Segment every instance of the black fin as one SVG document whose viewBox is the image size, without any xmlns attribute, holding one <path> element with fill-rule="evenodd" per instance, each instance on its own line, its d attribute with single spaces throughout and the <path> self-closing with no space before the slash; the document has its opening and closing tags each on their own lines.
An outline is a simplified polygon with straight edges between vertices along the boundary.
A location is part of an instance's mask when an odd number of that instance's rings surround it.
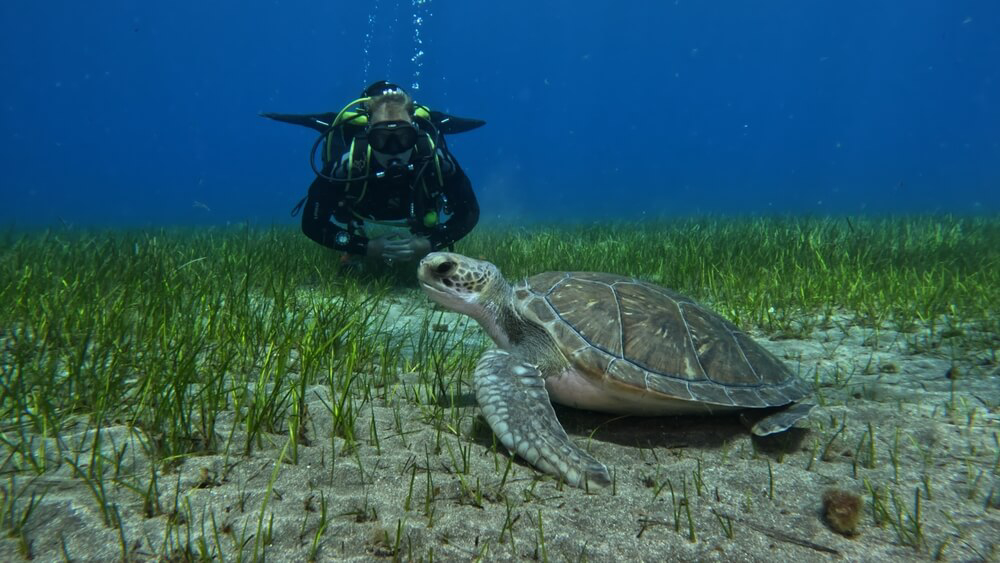
<svg viewBox="0 0 1000 563">
<path fill-rule="evenodd" d="M 336 113 L 332 112 L 313 114 L 285 114 L 269 112 L 260 113 L 260 116 L 287 123 L 309 127 L 319 132 L 324 132 L 328 130 L 331 124 L 336 117 Z"/>
<path fill-rule="evenodd" d="M 262 112 L 260 116 L 283 122 L 308 127 L 320 132 L 326 132 L 336 117 L 336 113 L 332 112 L 312 114 L 285 114 L 270 112 Z M 461 133 L 475 129 L 485 124 L 484 120 L 452 116 L 438 111 L 429 111 L 430 120 L 441 133 L 448 134 Z"/>
<path fill-rule="evenodd" d="M 466 132 L 482 126 L 486 123 L 484 120 L 453 116 L 437 111 L 429 111 L 431 121 L 438 129 L 441 133 L 448 134 L 452 134 Z"/>
</svg>

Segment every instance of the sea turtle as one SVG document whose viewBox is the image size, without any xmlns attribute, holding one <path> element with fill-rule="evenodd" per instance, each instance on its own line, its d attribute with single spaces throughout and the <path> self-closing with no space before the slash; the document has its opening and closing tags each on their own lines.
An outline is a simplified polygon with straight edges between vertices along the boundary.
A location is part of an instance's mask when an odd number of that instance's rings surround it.
<svg viewBox="0 0 1000 563">
<path fill-rule="evenodd" d="M 550 401 L 581 409 L 632 415 L 659 415 L 765 409 L 751 430 L 756 436 L 782 432 L 807 415 L 814 405 L 800 402 L 811 390 L 778 359 L 727 320 L 689 298 L 645 281 L 613 274 L 585 272 L 550 272 L 537 274 L 512 287 L 494 264 L 452 253 L 436 252 L 423 258 L 418 267 L 419 283 L 433 302 L 476 319 L 498 346 L 483 353 L 474 374 L 475 395 L 484 417 L 504 446 L 537 468 L 575 486 L 611 483 L 606 466 L 572 443 L 558 421 Z"/>
</svg>

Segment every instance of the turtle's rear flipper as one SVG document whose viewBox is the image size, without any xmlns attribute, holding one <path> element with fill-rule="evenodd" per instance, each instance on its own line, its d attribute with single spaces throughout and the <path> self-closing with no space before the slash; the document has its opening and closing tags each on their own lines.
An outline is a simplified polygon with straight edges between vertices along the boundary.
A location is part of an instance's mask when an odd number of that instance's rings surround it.
<svg viewBox="0 0 1000 563">
<path fill-rule="evenodd" d="M 505 447 L 540 470 L 558 477 L 573 486 L 584 487 L 587 482 L 603 486 L 610 484 L 609 474 L 605 466 L 571 442 L 558 420 L 549 400 L 541 373 L 535 366 L 521 361 L 503 350 L 493 349 L 486 352 L 479 361 L 475 372 L 474 385 L 478 403 L 488 424 Z"/>
<path fill-rule="evenodd" d="M 765 411 L 763 418 L 754 420 L 753 411 L 745 411 L 741 415 L 741 419 L 750 429 L 753 434 L 759 436 L 766 436 L 787 430 L 800 420 L 808 416 L 816 405 L 808 403 L 795 403 L 776 411 Z"/>
</svg>

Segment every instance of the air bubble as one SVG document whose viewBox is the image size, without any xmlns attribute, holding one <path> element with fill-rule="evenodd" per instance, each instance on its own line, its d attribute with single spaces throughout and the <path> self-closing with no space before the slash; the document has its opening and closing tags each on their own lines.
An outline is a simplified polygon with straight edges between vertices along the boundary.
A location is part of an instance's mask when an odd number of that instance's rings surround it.
<svg viewBox="0 0 1000 563">
<path fill-rule="evenodd" d="M 422 47 L 423 46 L 422 27 L 427 17 L 429 17 L 429 6 L 430 0 L 411 0 L 414 12 L 412 20 L 414 25 L 413 30 L 413 55 L 410 60 L 414 64 L 413 73 L 413 78 L 411 86 L 412 90 L 419 90 L 420 86 L 419 79 L 423 70 L 423 60 L 425 53 Z"/>
<path fill-rule="evenodd" d="M 393 80 L 392 51 L 387 54 L 384 74 L 377 77 L 371 76 L 372 70 L 373 46 L 377 45 L 394 44 L 393 36 L 400 27 L 399 23 L 400 2 L 386 2 L 379 0 L 372 0 L 368 19 L 368 28 L 364 38 L 364 79 L 366 84 L 375 79 Z M 431 16 L 429 5 L 431 0 L 411 0 L 412 44 L 411 67 L 411 89 L 419 90 L 420 86 L 419 79 L 423 73 L 423 60 L 426 54 L 424 48 L 423 26 Z M 380 17 L 382 10 L 388 11 Z"/>
</svg>

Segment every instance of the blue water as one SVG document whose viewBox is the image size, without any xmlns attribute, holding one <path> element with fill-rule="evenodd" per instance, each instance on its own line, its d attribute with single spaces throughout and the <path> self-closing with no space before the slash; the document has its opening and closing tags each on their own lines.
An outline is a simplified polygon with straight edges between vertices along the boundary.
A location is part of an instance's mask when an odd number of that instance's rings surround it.
<svg viewBox="0 0 1000 563">
<path fill-rule="evenodd" d="M 883 2 L 756 2 L 636 1 L 472 2 L 458 0 L 341 2 L 125 1 L 63 2 L 7 1 L 0 6 L 0 224 L 174 225 L 237 222 L 295 224 L 288 212 L 313 180 L 307 157 L 314 132 L 257 117 L 261 111 L 300 113 L 338 110 L 368 83 L 383 77 L 409 87 L 419 102 L 454 114 L 488 120 L 486 127 L 449 138 L 451 148 L 473 181 L 485 219 L 672 216 L 692 214 L 949 212 L 996 213 L 1000 208 L 1000 4 L 989 0 L 891 0 Z"/>
</svg>

